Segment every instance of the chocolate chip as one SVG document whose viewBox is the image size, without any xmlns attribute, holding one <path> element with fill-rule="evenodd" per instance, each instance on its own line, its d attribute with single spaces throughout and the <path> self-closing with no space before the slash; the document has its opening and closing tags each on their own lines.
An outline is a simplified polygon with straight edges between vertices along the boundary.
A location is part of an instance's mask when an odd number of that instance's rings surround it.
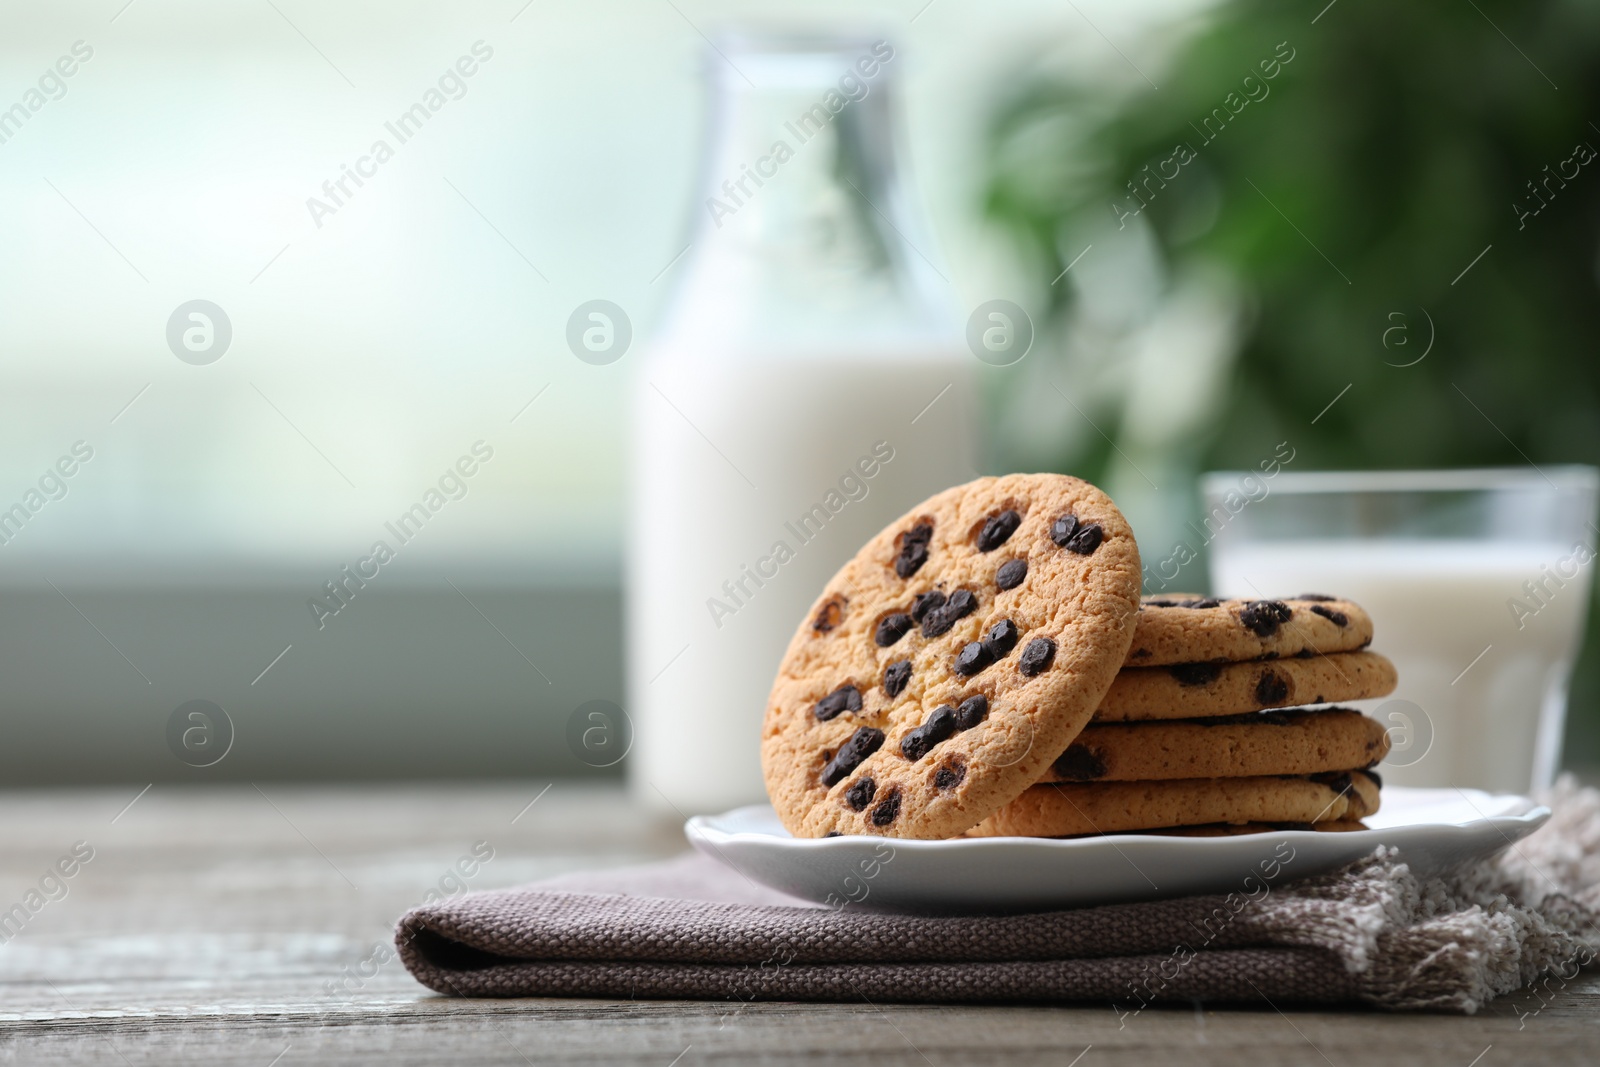
<svg viewBox="0 0 1600 1067">
<path fill-rule="evenodd" d="M 1288 699 L 1289 689 L 1287 681 L 1270 668 L 1263 671 L 1258 680 L 1255 690 L 1255 695 L 1257 702 L 1264 705 L 1281 703 Z"/>
<path fill-rule="evenodd" d="M 1039 637 L 1029 642 L 1019 658 L 1018 667 L 1022 674 L 1030 677 L 1040 674 L 1052 664 L 1056 649 L 1056 643 L 1048 637 Z"/>
<path fill-rule="evenodd" d="M 880 647 L 888 647 L 894 644 L 913 628 L 914 624 L 910 616 L 905 613 L 894 613 L 882 619 L 879 623 L 874 634 L 874 641 Z"/>
<path fill-rule="evenodd" d="M 931 713 L 923 723 L 905 735 L 901 743 L 902 755 L 914 762 L 920 759 L 937 744 L 950 737 L 956 730 L 956 712 L 948 705 L 942 705 Z"/>
<path fill-rule="evenodd" d="M 885 736 L 882 730 L 869 727 L 860 727 L 855 732 L 824 767 L 821 773 L 822 784 L 831 788 L 850 774 L 860 763 L 879 749 L 883 743 Z"/>
<path fill-rule="evenodd" d="M 1241 608 L 1239 616 L 1240 622 L 1259 637 L 1267 637 L 1277 633 L 1281 624 L 1290 620 L 1292 616 L 1292 609 L 1282 601 L 1266 600 L 1250 601 Z"/>
<path fill-rule="evenodd" d="M 1219 678 L 1223 667 L 1223 663 L 1185 663 L 1172 665 L 1167 668 L 1169 672 L 1180 685 L 1190 687 L 1210 684 Z"/>
<path fill-rule="evenodd" d="M 1376 786 L 1381 789 L 1383 785 L 1380 775 L 1371 768 L 1366 768 L 1362 772 L 1373 781 Z"/>
<path fill-rule="evenodd" d="M 862 777 L 850 786 L 845 795 L 846 802 L 852 810 L 859 812 L 869 806 L 876 792 L 876 782 L 870 777 Z"/>
<path fill-rule="evenodd" d="M 1213 598 L 1151 598 L 1143 601 L 1142 606 L 1166 608 L 1178 607 L 1185 608 L 1216 608 L 1221 602 Z"/>
<path fill-rule="evenodd" d="M 926 563 L 928 556 L 928 545 L 923 542 L 912 542 L 908 541 L 903 545 L 900 555 L 896 558 L 895 567 L 897 575 L 903 579 L 909 579 Z"/>
<path fill-rule="evenodd" d="M 1073 553 L 1086 556 L 1092 554 L 1103 541 L 1103 530 L 1099 524 L 1086 524 L 1079 526 L 1075 533 L 1070 537 L 1063 547 Z"/>
<path fill-rule="evenodd" d="M 845 711 L 860 711 L 862 707 L 860 694 L 856 687 L 848 684 L 840 687 L 814 704 L 813 713 L 819 721 L 829 721 Z"/>
<path fill-rule="evenodd" d="M 1002 658 L 1014 648 L 1019 638 L 1019 629 L 1013 621 L 1005 619 L 992 626 L 985 637 L 983 643 L 994 660 Z"/>
<path fill-rule="evenodd" d="M 1008 561 L 1000 566 L 996 572 L 996 585 L 1000 591 L 1006 591 L 1016 587 L 1025 579 L 1028 568 L 1027 559 L 1017 558 Z"/>
<path fill-rule="evenodd" d="M 1021 516 L 1014 510 L 1006 510 L 990 518 L 984 525 L 977 538 L 976 546 L 980 552 L 990 552 L 1004 544 L 1013 534 L 1021 523 Z"/>
<path fill-rule="evenodd" d="M 832 838 L 844 836 L 841 832 L 837 831 L 829 831 L 823 836 L 826 838 Z"/>
<path fill-rule="evenodd" d="M 1185 606 L 1190 608 L 1199 609 L 1205 609 L 1220 607 L 1220 601 L 1213 598 L 1200 598 L 1188 602 Z"/>
<path fill-rule="evenodd" d="M 911 577 L 926 563 L 933 529 L 930 524 L 923 523 L 916 526 L 902 535 L 900 552 L 895 562 L 895 571 L 900 578 L 907 579 Z"/>
<path fill-rule="evenodd" d="M 1354 786 L 1349 772 L 1327 772 L 1308 776 L 1311 780 L 1325 785 L 1341 794 L 1345 793 Z"/>
<path fill-rule="evenodd" d="M 913 620 L 920 624 L 928 613 L 944 605 L 946 601 L 946 595 L 942 592 L 935 589 L 915 596 L 910 613 Z"/>
<path fill-rule="evenodd" d="M 892 698 L 897 697 L 903 692 L 910 679 L 913 664 L 909 658 L 891 664 L 885 669 L 883 680 L 883 688 L 887 696 Z"/>
<path fill-rule="evenodd" d="M 1053 766 L 1056 772 L 1061 778 L 1071 781 L 1091 781 L 1099 778 L 1106 774 L 1107 768 L 1103 758 L 1094 750 L 1082 744 L 1074 743 L 1054 762 Z"/>
<path fill-rule="evenodd" d="M 990 649 L 982 642 L 974 641 L 965 645 L 957 655 L 953 668 L 957 674 L 966 677 L 979 673 L 993 662 L 995 658 Z"/>
<path fill-rule="evenodd" d="M 1296 658 L 1305 659 L 1309 659 L 1314 658 L 1317 654 L 1312 648 L 1305 648 L 1295 654 Z"/>
<path fill-rule="evenodd" d="M 1331 621 L 1341 628 L 1348 625 L 1349 619 L 1344 613 L 1324 607 L 1320 604 L 1313 604 L 1310 611 Z"/>
<path fill-rule="evenodd" d="M 1337 598 L 1323 594 L 1313 593 L 1304 593 L 1292 599 L 1316 602 L 1326 602 L 1336 600 Z"/>
<path fill-rule="evenodd" d="M 1058 546 L 1065 547 L 1077 530 L 1079 524 L 1076 515 L 1068 514 L 1055 519 L 1051 527 L 1050 536 Z"/>
<path fill-rule="evenodd" d="M 1275 650 L 1270 650 L 1262 654 L 1258 659 L 1262 661 L 1270 661 L 1280 659 L 1280 653 Z"/>
<path fill-rule="evenodd" d="M 844 606 L 848 599 L 835 594 L 822 604 L 817 613 L 812 624 L 815 632 L 828 632 L 837 627 L 842 620 Z"/>
<path fill-rule="evenodd" d="M 967 769 L 964 762 L 955 761 L 949 764 L 940 767 L 935 773 L 933 781 L 935 788 L 942 790 L 948 790 L 960 784 L 964 779 Z"/>
<path fill-rule="evenodd" d="M 890 792 L 887 797 L 872 810 L 870 819 L 874 826 L 881 827 L 887 826 L 892 823 L 899 814 L 901 797 L 899 792 L 896 788 Z"/>
<path fill-rule="evenodd" d="M 977 726 L 985 719 L 988 711 L 988 699 L 984 696 L 980 694 L 968 698 L 960 704 L 955 713 L 956 730 L 965 731 Z"/>
<path fill-rule="evenodd" d="M 937 637 L 949 631 L 958 620 L 975 611 L 977 605 L 977 599 L 969 590 L 959 589 L 952 593 L 943 605 L 927 613 L 922 622 L 921 633 L 926 638 Z"/>
</svg>

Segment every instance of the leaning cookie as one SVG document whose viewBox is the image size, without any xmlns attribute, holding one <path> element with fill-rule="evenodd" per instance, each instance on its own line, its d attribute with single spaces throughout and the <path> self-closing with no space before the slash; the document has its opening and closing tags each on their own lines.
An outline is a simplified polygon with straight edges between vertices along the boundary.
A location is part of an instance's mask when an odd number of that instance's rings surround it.
<svg viewBox="0 0 1600 1067">
<path fill-rule="evenodd" d="M 1313 774 L 1374 765 L 1387 755 L 1391 744 L 1383 725 L 1352 709 L 1270 711 L 1194 720 L 1107 724 L 1091 723 L 1050 767 L 1042 782 L 1134 781 Z"/>
<path fill-rule="evenodd" d="M 1393 664 L 1381 654 L 1365 651 L 1261 662 L 1229 663 L 1184 663 L 1164 667 L 1128 668 L 1121 670 L 1094 716 L 1094 722 L 1140 721 L 1236 714 L 1269 708 L 1370 699 L 1392 693 L 1398 680 Z"/>
<path fill-rule="evenodd" d="M 936 495 L 881 532 L 833 577 L 791 641 L 771 692 L 763 728 L 762 764 L 769 797 L 783 824 L 798 838 L 840 833 L 939 839 L 958 835 L 1033 785 L 1088 721 L 1113 680 L 1131 642 L 1139 595 L 1140 560 L 1130 527 L 1107 496 L 1081 479 L 1049 474 L 980 479 Z"/>
<path fill-rule="evenodd" d="M 1314 593 L 1278 600 L 1216 599 L 1185 595 L 1164 595 L 1146 599 L 1141 606 L 1138 624 L 1126 666 L 1153 666 L 1220 661 L 1230 662 L 1354 651 L 1365 648 L 1373 638 L 1372 622 L 1364 610 L 1352 602 Z"/>
<path fill-rule="evenodd" d="M 1108 782 L 1036 785 L 973 828 L 971 836 L 1061 836 L 1154 829 L 1212 823 L 1317 823 L 1365 818 L 1379 810 L 1379 782 L 1370 771 L 1351 771 L 1312 776 L 1191 779 L 1157 782 Z"/>
</svg>

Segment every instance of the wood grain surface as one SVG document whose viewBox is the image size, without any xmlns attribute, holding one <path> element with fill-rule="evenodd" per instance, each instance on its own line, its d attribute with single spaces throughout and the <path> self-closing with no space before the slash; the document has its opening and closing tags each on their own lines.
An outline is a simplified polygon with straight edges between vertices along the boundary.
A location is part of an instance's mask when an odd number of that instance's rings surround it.
<svg viewBox="0 0 1600 1067">
<path fill-rule="evenodd" d="M 394 920 L 483 841 L 495 852 L 468 882 L 472 889 L 510 885 L 572 870 L 647 861 L 684 848 L 680 827 L 632 808 L 619 791 L 564 782 L 324 788 L 298 786 L 154 787 L 127 806 L 141 788 L 0 793 L 0 910 L 20 901 L 78 841 L 95 853 L 0 950 L 0 1063 L 214 1064 L 291 1067 L 296 1064 L 633 1064 L 668 1067 L 708 1063 L 851 1063 L 869 1065 L 1043 1064 L 1084 1067 L 1125 1063 L 1370 1065 L 1380 1063 L 1490 1067 L 1514 1063 L 1593 1063 L 1600 1052 L 1600 977 L 1592 971 L 1545 991 L 1503 998 L 1476 1016 L 1415 1015 L 1186 1006 L 1150 1010 L 1122 1022 L 1108 1006 L 1016 1007 L 698 1003 L 548 999 L 467 1001 L 437 997 L 413 982 L 387 949 Z"/>
</svg>

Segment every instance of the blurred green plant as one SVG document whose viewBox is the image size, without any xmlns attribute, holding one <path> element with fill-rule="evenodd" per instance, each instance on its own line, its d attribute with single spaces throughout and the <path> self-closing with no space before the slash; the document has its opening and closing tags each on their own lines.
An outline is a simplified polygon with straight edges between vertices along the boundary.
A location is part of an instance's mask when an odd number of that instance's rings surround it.
<svg viewBox="0 0 1600 1067">
<path fill-rule="evenodd" d="M 1048 317 L 1060 326 L 1086 311 L 1073 285 L 1052 283 L 1080 251 L 1086 229 L 1153 245 L 1167 285 L 1191 267 L 1222 268 L 1237 281 L 1248 311 L 1220 401 L 1183 445 L 1195 468 L 1251 467 L 1279 441 L 1291 437 L 1298 452 L 1295 469 L 1440 467 L 1600 461 L 1600 100 L 1600 4 L 1571 1 L 1534 5 L 1484 1 L 1396 5 L 1346 0 L 1333 6 L 1245 0 L 1219 6 L 1158 72 L 1136 48 L 1129 52 L 1159 84 L 1116 93 L 1063 73 L 1037 75 L 1000 105 L 991 122 L 986 212 L 1015 237 L 1048 296 Z M 1600 763 L 1600 651 L 1592 625 L 1574 703 L 1587 705 L 1585 757 Z M 1096 437 L 1056 462 L 1093 478 L 1117 462 L 1112 445 Z M 1121 440 L 1132 396 L 1120 410 L 1097 409 L 1106 436 Z"/>
</svg>

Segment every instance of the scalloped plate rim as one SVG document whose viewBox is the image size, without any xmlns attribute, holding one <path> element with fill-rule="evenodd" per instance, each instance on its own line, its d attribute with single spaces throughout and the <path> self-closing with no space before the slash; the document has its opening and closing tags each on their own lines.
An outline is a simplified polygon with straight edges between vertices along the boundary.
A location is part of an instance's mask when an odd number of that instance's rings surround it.
<svg viewBox="0 0 1600 1067">
<path fill-rule="evenodd" d="M 1301 863 L 1292 877 L 1314 875 L 1367 855 L 1379 845 L 1392 845 L 1421 874 L 1458 860 L 1494 854 L 1539 828 L 1550 817 L 1550 808 L 1515 794 L 1490 794 L 1476 789 L 1384 789 L 1385 807 L 1368 820 L 1369 829 L 1332 833 L 1312 830 L 1275 830 L 1249 836 L 1167 837 L 1147 834 L 1111 834 L 1067 839 L 1004 837 L 911 840 L 858 834 L 839 838 L 799 839 L 788 836 L 769 805 L 749 805 L 715 815 L 692 816 L 684 825 L 686 838 L 698 850 L 743 873 L 753 881 L 812 902 L 835 903 L 844 886 L 866 886 L 861 899 L 849 898 L 866 909 L 983 912 L 1052 908 L 1222 892 L 1262 861 L 1265 848 L 1287 840 L 1298 858 L 1304 848 L 1309 861 Z M 1003 860 L 1004 868 L 987 885 L 974 884 L 969 861 L 982 854 L 987 861 Z M 882 861 L 881 846 L 917 859 L 892 869 L 892 860 Z M 1156 889 L 1157 882 L 1135 860 L 1160 865 L 1157 872 L 1170 889 Z M 874 871 L 869 880 L 848 865 L 861 856 L 855 866 Z M 1005 891 L 994 892 L 995 879 L 1011 877 Z M 1075 856 L 1084 861 L 1082 869 L 1065 867 Z M 1087 862 L 1098 854 L 1109 862 L 1098 866 Z M 864 867 L 868 855 L 883 862 Z M 1408 811 L 1425 817 L 1407 820 Z"/>
</svg>

